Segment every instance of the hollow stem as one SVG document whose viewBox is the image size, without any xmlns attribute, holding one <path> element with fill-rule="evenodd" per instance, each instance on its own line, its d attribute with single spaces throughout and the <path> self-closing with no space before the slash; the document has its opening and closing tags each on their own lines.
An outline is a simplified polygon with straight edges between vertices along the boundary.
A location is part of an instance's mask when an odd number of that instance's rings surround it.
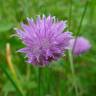
<svg viewBox="0 0 96 96">
<path fill-rule="evenodd" d="M 50 81 L 51 71 L 51 67 L 50 69 L 48 65 L 47 67 L 47 73 L 46 71 L 47 77 L 46 79 L 48 80 L 46 80 L 47 82 L 47 94 L 50 94 L 50 86 L 51 88 Z"/>
<path fill-rule="evenodd" d="M 26 80 L 30 80 L 30 75 L 31 71 L 30 66 L 31 65 L 27 64 L 26 73 Z"/>
<path fill-rule="evenodd" d="M 42 96 L 41 91 L 41 81 L 42 69 L 40 66 L 38 69 L 38 96 Z"/>
<path fill-rule="evenodd" d="M 73 46 L 72 53 L 74 51 L 77 39 L 80 34 L 83 21 L 88 7 L 89 0 L 86 0 L 86 1 L 83 12 L 81 18 L 78 28 L 76 34 L 76 38 Z"/>
<path fill-rule="evenodd" d="M 76 95 L 77 96 L 79 96 L 77 83 L 76 78 L 74 66 L 73 61 L 72 51 L 70 50 L 68 50 L 69 59 L 71 72 L 72 72 L 72 78 L 75 91 Z"/>
<path fill-rule="evenodd" d="M 72 0 L 70 0 L 69 12 L 69 31 L 71 29 L 70 27 L 72 20 L 71 22 L 72 16 Z"/>
</svg>

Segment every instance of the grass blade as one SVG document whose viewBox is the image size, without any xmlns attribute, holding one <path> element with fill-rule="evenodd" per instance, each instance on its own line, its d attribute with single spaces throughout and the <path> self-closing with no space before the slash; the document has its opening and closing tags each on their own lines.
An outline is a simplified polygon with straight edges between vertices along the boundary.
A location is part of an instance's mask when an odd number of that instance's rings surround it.
<svg viewBox="0 0 96 96">
<path fill-rule="evenodd" d="M 23 92 L 20 88 L 18 84 L 17 85 L 15 80 L 13 80 L 13 79 L 7 70 L 6 70 L 4 65 L 2 64 L 0 64 L 0 66 L 2 70 L 6 76 L 11 82 L 16 89 L 19 95 L 20 96 L 25 96 Z"/>
</svg>

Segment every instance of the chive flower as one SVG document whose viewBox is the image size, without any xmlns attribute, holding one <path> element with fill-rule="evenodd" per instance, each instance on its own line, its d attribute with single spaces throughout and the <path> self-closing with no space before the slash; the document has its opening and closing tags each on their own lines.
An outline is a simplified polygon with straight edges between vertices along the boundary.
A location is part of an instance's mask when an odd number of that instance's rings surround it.
<svg viewBox="0 0 96 96">
<path fill-rule="evenodd" d="M 73 52 L 74 55 L 79 55 L 86 52 L 87 51 L 91 48 L 91 45 L 89 41 L 83 37 L 77 37 L 76 39 L 74 38 L 70 40 L 70 47 Z"/>
<path fill-rule="evenodd" d="M 59 59 L 60 57 L 64 55 L 64 53 L 68 48 L 70 39 L 72 39 L 72 33 L 68 31 L 64 31 L 67 26 L 66 23 L 66 21 L 60 21 L 56 19 L 54 18 L 56 17 L 47 16 L 49 17 L 47 17 L 43 15 L 44 16 L 37 16 L 36 20 L 31 19 L 27 18 L 27 24 L 22 23 L 20 29 L 17 28 L 16 31 L 16 35 L 21 39 L 23 43 L 26 47 L 19 50 L 18 51 L 18 52 L 25 53 L 27 58 L 28 58 L 27 62 L 33 64 L 33 65 L 44 66 L 48 64 L 52 61 L 54 60 L 54 61 Z"/>
</svg>

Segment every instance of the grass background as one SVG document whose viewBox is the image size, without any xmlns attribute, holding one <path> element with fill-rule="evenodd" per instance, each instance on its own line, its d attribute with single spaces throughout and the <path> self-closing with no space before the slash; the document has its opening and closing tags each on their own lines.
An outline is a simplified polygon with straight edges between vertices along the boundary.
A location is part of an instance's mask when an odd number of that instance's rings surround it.
<svg viewBox="0 0 96 96">
<path fill-rule="evenodd" d="M 68 20 L 68 24 L 70 21 L 70 31 L 72 31 L 74 35 L 75 35 L 78 29 L 82 15 L 82 14 L 84 10 L 85 4 L 87 0 L 37 0 L 0 0 L 0 64 L 3 65 L 3 71 L 1 66 L 0 71 L 0 96 L 19 96 L 18 92 L 12 83 L 9 78 L 10 76 L 13 78 L 14 77 L 11 72 L 9 67 L 6 61 L 6 44 L 10 42 L 11 48 L 12 62 L 16 71 L 17 76 L 19 80 L 19 82 L 24 94 L 27 96 L 38 96 L 38 90 L 40 89 L 41 91 L 41 95 L 39 96 L 76 96 L 74 91 L 74 87 L 71 82 L 73 82 L 70 69 L 70 65 L 68 59 L 64 58 L 65 57 L 61 58 L 58 62 L 52 62 L 55 63 L 51 65 L 50 70 L 48 68 L 44 68 L 42 71 L 41 80 L 40 88 L 39 88 L 38 87 L 38 68 L 31 66 L 33 65 L 28 65 L 25 61 L 24 55 L 19 53 L 16 53 L 16 51 L 24 46 L 21 42 L 17 37 L 11 37 L 11 35 L 15 33 L 14 28 L 19 26 L 21 21 L 22 22 L 26 21 L 26 17 L 30 17 L 34 18 L 38 15 L 40 15 L 44 14 L 48 16 L 50 14 L 57 17 L 58 19 L 62 20 Z M 87 38 L 88 38 L 91 43 L 92 47 L 90 51 L 80 56 L 74 58 L 74 65 L 76 73 L 79 96 L 96 96 L 96 0 L 89 0 L 87 9 L 85 15 L 83 19 L 82 26 L 79 34 Z M 9 77 L 7 76 L 6 78 L 5 70 L 6 72 L 6 69 L 9 74 Z"/>
</svg>

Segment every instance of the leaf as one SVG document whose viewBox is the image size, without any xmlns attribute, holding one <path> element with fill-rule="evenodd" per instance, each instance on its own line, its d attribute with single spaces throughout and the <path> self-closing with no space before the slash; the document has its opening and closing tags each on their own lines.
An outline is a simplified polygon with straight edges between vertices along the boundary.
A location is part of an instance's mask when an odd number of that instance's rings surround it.
<svg viewBox="0 0 96 96">
<path fill-rule="evenodd" d="M 13 84 L 14 88 L 16 88 L 16 89 L 18 92 L 20 96 L 24 96 L 24 94 L 20 87 L 19 86 L 16 82 L 11 76 L 11 74 L 9 74 L 9 73 L 6 69 L 4 65 L 5 64 L 0 64 L 0 67 L 5 74 L 8 79 L 9 79 L 12 84 Z"/>
</svg>

